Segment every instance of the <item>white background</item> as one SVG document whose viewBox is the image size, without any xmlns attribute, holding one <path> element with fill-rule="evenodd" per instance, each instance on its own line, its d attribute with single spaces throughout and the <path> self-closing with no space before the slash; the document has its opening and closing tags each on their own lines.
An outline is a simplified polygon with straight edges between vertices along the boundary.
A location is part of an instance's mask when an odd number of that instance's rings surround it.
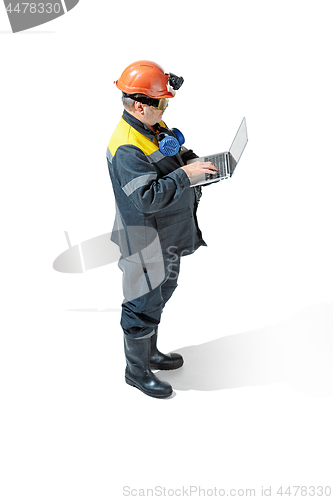
<svg viewBox="0 0 333 500">
<path fill-rule="evenodd" d="M 262 487 L 272 486 L 273 499 L 279 486 L 332 486 L 332 335 L 333 331 L 332 198 L 332 10 L 330 1 L 223 1 L 150 3 L 81 1 L 75 9 L 48 24 L 13 36 L 4 8 L 0 7 L 1 79 L 1 264 L 2 303 L 1 322 L 1 499 L 82 500 L 122 498 L 124 485 L 139 495 L 139 489 L 163 487 L 175 496 L 181 486 L 206 488 L 207 497 L 214 488 L 255 488 L 258 497 Z M 106 146 L 122 112 L 120 93 L 113 84 L 127 64 L 139 59 L 153 59 L 167 71 L 184 76 L 185 82 L 163 117 L 169 127 L 177 127 L 185 134 L 186 144 L 199 155 L 227 150 L 244 115 L 247 120 L 249 141 L 233 179 L 205 188 L 198 219 L 208 246 L 183 260 L 178 290 L 164 312 L 160 333 L 160 349 L 189 352 L 181 371 L 160 375 L 173 383 L 175 397 L 162 401 L 152 399 L 125 384 L 122 333 L 120 326 L 121 274 L 115 263 L 81 274 L 57 273 L 52 261 L 67 248 L 66 230 L 73 245 L 112 230 L 114 203 L 105 157 Z"/>
</svg>

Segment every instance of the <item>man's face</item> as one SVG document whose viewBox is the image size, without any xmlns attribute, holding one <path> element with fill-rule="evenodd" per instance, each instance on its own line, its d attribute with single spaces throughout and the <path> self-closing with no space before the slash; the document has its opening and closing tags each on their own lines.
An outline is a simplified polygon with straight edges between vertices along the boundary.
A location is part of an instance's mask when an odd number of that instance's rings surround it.
<svg viewBox="0 0 333 500">
<path fill-rule="evenodd" d="M 153 126 L 157 123 L 161 121 L 163 114 L 165 110 L 159 110 L 155 109 L 151 106 L 145 105 L 144 108 L 144 118 L 145 122 L 144 123 L 148 126 Z"/>
</svg>

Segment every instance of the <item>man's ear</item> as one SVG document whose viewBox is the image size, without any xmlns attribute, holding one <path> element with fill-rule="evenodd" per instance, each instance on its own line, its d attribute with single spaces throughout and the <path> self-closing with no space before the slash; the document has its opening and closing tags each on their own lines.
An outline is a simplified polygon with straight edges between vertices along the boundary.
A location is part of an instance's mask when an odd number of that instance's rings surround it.
<svg viewBox="0 0 333 500">
<path fill-rule="evenodd" d="M 144 105 L 140 102 L 139 101 L 135 101 L 134 107 L 135 105 L 135 110 L 142 115 L 144 115 Z"/>
</svg>

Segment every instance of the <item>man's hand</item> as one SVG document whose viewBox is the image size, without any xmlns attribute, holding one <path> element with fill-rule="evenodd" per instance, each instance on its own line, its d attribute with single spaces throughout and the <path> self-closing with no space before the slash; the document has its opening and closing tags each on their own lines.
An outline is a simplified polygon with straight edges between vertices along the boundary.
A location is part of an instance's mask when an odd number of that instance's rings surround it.
<svg viewBox="0 0 333 500">
<path fill-rule="evenodd" d="M 213 163 L 209 162 L 195 162 L 181 167 L 185 172 L 189 178 L 192 178 L 204 173 L 211 174 L 215 174 L 218 170 L 218 169 Z"/>
</svg>

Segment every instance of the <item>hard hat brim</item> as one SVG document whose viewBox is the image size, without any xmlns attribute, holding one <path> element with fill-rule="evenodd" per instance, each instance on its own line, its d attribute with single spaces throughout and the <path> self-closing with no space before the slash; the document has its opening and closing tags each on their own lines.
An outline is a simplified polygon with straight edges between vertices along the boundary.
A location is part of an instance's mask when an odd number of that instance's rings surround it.
<svg viewBox="0 0 333 500">
<path fill-rule="evenodd" d="M 158 99 L 163 98 L 172 98 L 176 95 L 176 91 L 169 87 L 166 91 L 153 91 L 142 87 L 134 86 L 129 87 L 125 85 L 122 85 L 118 80 L 114 82 L 116 85 L 118 89 L 127 94 L 141 94 L 146 95 L 150 97 Z"/>
</svg>

